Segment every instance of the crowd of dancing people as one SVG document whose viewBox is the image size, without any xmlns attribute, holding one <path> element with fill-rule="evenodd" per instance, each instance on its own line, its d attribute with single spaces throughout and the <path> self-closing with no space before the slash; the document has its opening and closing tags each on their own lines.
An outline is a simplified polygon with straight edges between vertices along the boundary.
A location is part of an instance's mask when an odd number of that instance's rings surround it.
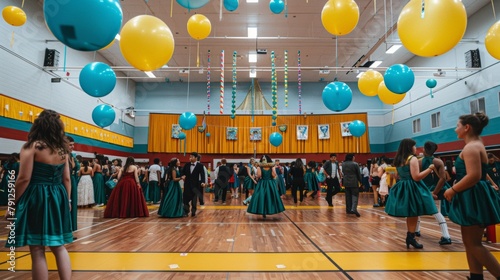
<svg viewBox="0 0 500 280">
<path fill-rule="evenodd" d="M 79 207 L 105 207 L 104 218 L 149 217 L 148 204 L 158 204 L 158 216 L 168 218 L 196 217 L 198 204 L 204 205 L 204 191 L 214 191 L 213 204 L 225 205 L 228 198 L 241 200 L 249 213 L 265 217 L 283 212 L 288 188 L 295 207 L 299 206 L 308 197 L 314 200 L 321 197 L 322 188 L 326 191 L 325 199 L 329 207 L 333 206 L 333 197 L 341 191 L 345 193 L 345 214 L 361 216 L 358 210 L 359 192 L 373 191 L 374 207 L 384 207 L 388 215 L 407 218 L 406 248 L 423 249 L 416 237 L 420 236 L 419 216 L 433 215 L 441 229 L 440 245 L 452 244 L 445 216 L 460 226 L 470 271 L 470 279 L 483 279 L 483 266 L 499 280 L 500 266 L 497 260 L 482 244 L 482 237 L 486 226 L 500 223 L 500 196 L 498 192 L 500 161 L 492 154 L 488 154 L 480 137 L 482 130 L 488 123 L 488 117 L 481 113 L 460 116 L 455 131 L 458 137 L 464 140 L 465 146 L 453 164 L 433 156 L 439 146 L 431 141 L 425 142 L 422 156 L 417 156 L 416 143 L 413 139 L 403 139 L 393 160 L 383 157 L 360 165 L 355 160 L 355 154 L 347 154 L 342 162 L 338 162 L 336 153 L 329 154 L 329 159 L 319 163 L 312 161 L 305 163 L 300 157 L 289 163 L 281 163 L 267 155 L 238 164 L 230 164 L 223 158 L 212 172 L 200 162 L 201 156 L 197 152 L 190 153 L 189 162 L 182 164 L 178 158 L 172 158 L 165 167 L 157 157 L 149 167 L 138 164 L 133 157 L 128 157 L 123 165 L 120 159 L 110 160 L 101 154 L 90 160 L 83 159 L 74 152 L 74 139 L 64 133 L 64 126 L 58 113 L 45 109 L 34 122 L 20 153 L 14 153 L 1 166 L 0 205 L 7 205 L 6 218 L 16 218 L 15 239 L 5 247 L 30 246 L 33 275 L 46 275 L 45 245 L 55 254 L 60 279 L 71 279 L 71 268 L 68 253 L 63 245 L 75 240 L 73 233 L 77 228 L 77 211 Z"/>
</svg>

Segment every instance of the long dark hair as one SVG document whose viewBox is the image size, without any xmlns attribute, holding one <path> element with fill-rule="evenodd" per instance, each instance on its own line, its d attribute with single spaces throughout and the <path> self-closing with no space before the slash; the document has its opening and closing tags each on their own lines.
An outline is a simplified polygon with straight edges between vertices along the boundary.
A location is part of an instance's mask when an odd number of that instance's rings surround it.
<svg viewBox="0 0 500 280">
<path fill-rule="evenodd" d="M 14 163 L 16 163 L 17 162 L 19 158 L 19 154 L 17 153 L 12 153 L 9 157 L 7 163 L 7 169 L 11 169 L 13 167 Z"/>
<path fill-rule="evenodd" d="M 57 150 L 61 150 L 64 154 L 68 154 L 69 152 L 68 140 L 66 139 L 64 131 L 64 125 L 61 119 L 59 114 L 55 111 L 46 109 L 42 111 L 38 117 L 35 120 L 29 132 L 27 142 L 23 146 L 24 149 L 31 147 L 34 142 L 39 141 L 44 143 L 39 149 L 49 148 L 53 153 Z"/>
<path fill-rule="evenodd" d="M 414 147 L 416 143 L 413 139 L 407 138 L 401 141 L 396 155 L 394 161 L 394 166 L 397 167 L 405 165 L 405 163 L 407 159 L 410 155 L 413 155 L 413 145 Z"/>
<path fill-rule="evenodd" d="M 125 166 L 123 168 L 123 172 L 127 172 L 128 167 L 135 164 L 135 159 L 133 157 L 129 156 L 126 161 Z"/>
<path fill-rule="evenodd" d="M 172 172 L 175 168 L 176 169 L 178 158 L 174 157 L 169 161 L 167 171 L 166 169 L 167 179 L 168 180 L 172 179 Z"/>
<path fill-rule="evenodd" d="M 302 159 L 298 158 L 297 158 L 295 162 L 295 167 L 298 168 L 303 169 L 304 165 L 302 161 Z"/>
<path fill-rule="evenodd" d="M 83 164 L 84 168 L 84 171 L 87 172 L 89 165 L 89 161 L 88 160 L 84 160 L 82 164 Z"/>
</svg>

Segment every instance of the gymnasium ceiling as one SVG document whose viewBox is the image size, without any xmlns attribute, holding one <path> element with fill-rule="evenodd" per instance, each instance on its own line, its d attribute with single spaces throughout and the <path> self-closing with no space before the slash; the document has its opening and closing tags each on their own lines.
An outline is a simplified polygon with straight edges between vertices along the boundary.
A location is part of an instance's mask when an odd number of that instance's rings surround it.
<svg viewBox="0 0 500 280">
<path fill-rule="evenodd" d="M 220 62 L 219 57 L 221 50 L 225 50 L 225 79 L 230 82 L 232 74 L 232 52 L 237 51 L 237 82 L 249 81 L 249 70 L 255 68 L 259 81 L 271 81 L 271 51 L 275 51 L 279 82 L 283 80 L 284 51 L 288 50 L 289 81 L 293 82 L 297 81 L 297 52 L 301 51 L 302 82 L 332 81 L 336 77 L 342 81 L 356 81 L 357 72 L 367 70 L 361 66 L 369 61 L 382 60 L 380 67 L 387 67 L 395 63 L 405 63 L 414 56 L 403 47 L 393 54 L 386 54 L 385 50 L 399 41 L 395 27 L 399 14 L 408 1 L 386 0 L 356 0 L 360 11 L 360 17 L 357 27 L 350 34 L 336 38 L 325 30 L 321 21 L 321 12 L 327 0 L 288 0 L 288 13 L 274 14 L 269 10 L 269 0 L 260 0 L 256 3 L 248 3 L 244 0 L 239 0 L 239 8 L 232 13 L 222 8 L 222 17 L 220 13 L 220 0 L 212 0 L 204 7 L 189 11 L 181 6 L 174 0 L 122 0 L 123 24 L 135 16 L 147 14 L 156 16 L 165 22 L 172 31 L 175 41 L 175 48 L 173 56 L 166 67 L 153 72 L 157 78 L 148 78 L 145 73 L 134 69 L 124 59 L 117 44 L 99 52 L 119 71 L 139 82 L 160 82 L 164 81 L 207 82 L 207 52 L 211 50 L 211 81 L 218 81 L 220 74 Z M 211 34 L 206 39 L 199 41 L 199 67 L 197 67 L 197 41 L 190 37 L 186 28 L 188 19 L 195 13 L 203 14 L 210 20 L 212 28 Z M 462 0 L 469 17 L 484 6 L 490 4 L 490 0 Z M 248 55 L 257 49 L 266 49 L 268 54 L 257 54 L 257 63 L 249 63 Z M 257 27 L 257 38 L 247 38 L 247 27 Z M 171 17 L 171 1 L 174 1 Z"/>
</svg>

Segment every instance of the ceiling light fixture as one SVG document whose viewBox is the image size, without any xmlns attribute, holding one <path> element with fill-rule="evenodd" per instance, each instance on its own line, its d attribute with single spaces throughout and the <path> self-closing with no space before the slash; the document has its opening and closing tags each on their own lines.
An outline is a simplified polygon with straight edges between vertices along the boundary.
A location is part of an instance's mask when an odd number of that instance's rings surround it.
<svg viewBox="0 0 500 280">
<path fill-rule="evenodd" d="M 258 3 L 258 0 L 246 0 L 247 3 Z"/>
<path fill-rule="evenodd" d="M 371 68 L 376 68 L 381 65 L 383 61 L 375 61 L 368 67 Z"/>
<path fill-rule="evenodd" d="M 248 38 L 257 38 L 257 27 L 248 27 L 247 30 L 248 34 Z"/>
<path fill-rule="evenodd" d="M 144 71 L 144 72 L 148 77 L 152 78 L 156 78 L 156 76 L 150 71 Z"/>
<path fill-rule="evenodd" d="M 394 45 L 393 45 L 388 49 L 386 50 L 386 54 L 394 54 L 398 49 L 402 47 L 402 45 L 396 44 Z"/>
</svg>

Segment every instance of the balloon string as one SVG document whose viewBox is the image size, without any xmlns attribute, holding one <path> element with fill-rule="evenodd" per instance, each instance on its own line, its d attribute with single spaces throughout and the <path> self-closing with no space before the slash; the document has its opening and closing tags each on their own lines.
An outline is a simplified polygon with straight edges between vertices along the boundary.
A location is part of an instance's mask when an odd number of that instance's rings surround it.
<svg viewBox="0 0 500 280">
<path fill-rule="evenodd" d="M 12 31 L 12 34 L 10 42 L 10 47 L 12 48 L 14 44 L 15 39 L 14 38 L 14 31 Z"/>
<path fill-rule="evenodd" d="M 288 16 L 288 3 L 287 5 L 288 0 L 285 0 L 285 18 L 289 17 Z"/>
<path fill-rule="evenodd" d="M 197 58 L 196 67 L 199 67 L 200 63 L 199 47 L 199 42 L 197 42 Z"/>
<path fill-rule="evenodd" d="M 374 14 L 376 14 L 376 0 L 374 0 Z"/>
<path fill-rule="evenodd" d="M 174 7 L 173 3 L 174 5 L 174 0 L 171 0 L 171 6 L 170 17 L 174 16 L 173 15 L 173 5 Z"/>
<path fill-rule="evenodd" d="M 494 2 L 495 1 L 491 0 L 492 7 L 495 20 L 496 20 L 496 16 Z"/>
<path fill-rule="evenodd" d="M 184 141 L 184 157 L 186 154 L 186 139 L 182 140 Z"/>
<path fill-rule="evenodd" d="M 433 91 L 434 90 L 430 89 L 430 94 L 431 98 L 434 98 Z"/>
<path fill-rule="evenodd" d="M 67 51 L 67 47 L 65 44 L 64 49 L 64 55 L 63 68 L 63 72 L 66 72 L 66 57 Z"/>
<path fill-rule="evenodd" d="M 422 20 L 424 18 L 425 12 L 425 0 L 422 0 L 421 16 Z"/>
<path fill-rule="evenodd" d="M 393 126 L 394 122 L 394 112 L 395 114 L 394 108 L 394 104 L 392 107 L 392 119 L 391 123 Z"/>
<path fill-rule="evenodd" d="M 21 8 L 25 7 L 24 6 L 24 2 L 26 1 L 23 0 L 22 3 Z"/>
</svg>

